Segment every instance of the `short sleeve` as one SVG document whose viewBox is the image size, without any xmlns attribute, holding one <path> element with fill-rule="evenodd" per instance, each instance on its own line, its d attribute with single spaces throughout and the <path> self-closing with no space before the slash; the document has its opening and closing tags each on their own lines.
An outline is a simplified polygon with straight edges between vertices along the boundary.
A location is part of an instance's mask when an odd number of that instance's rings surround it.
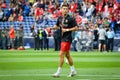
<svg viewBox="0 0 120 80">
<path fill-rule="evenodd" d="M 57 20 L 56 25 L 59 26 L 60 26 L 60 22 L 61 18 L 60 16 Z"/>
<path fill-rule="evenodd" d="M 58 27 L 59 25 L 59 19 L 58 17 L 56 24 Z"/>
<path fill-rule="evenodd" d="M 76 22 L 75 18 L 71 18 L 71 22 L 70 20 L 72 27 L 73 27 L 77 26 L 77 22 Z"/>
</svg>

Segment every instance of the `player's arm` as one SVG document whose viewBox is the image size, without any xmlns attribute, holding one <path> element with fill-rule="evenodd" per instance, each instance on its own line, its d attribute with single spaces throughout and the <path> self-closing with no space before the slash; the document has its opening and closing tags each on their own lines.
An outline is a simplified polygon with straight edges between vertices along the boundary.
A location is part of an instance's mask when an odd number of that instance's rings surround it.
<svg viewBox="0 0 120 80">
<path fill-rule="evenodd" d="M 60 18 L 58 18 L 56 24 L 52 27 L 49 29 L 54 30 L 60 29 L 59 28 L 60 25 L 59 24 L 60 19 L 59 21 Z"/>
<path fill-rule="evenodd" d="M 63 32 L 75 31 L 79 29 L 78 28 L 75 18 L 71 18 L 70 23 L 71 27 L 72 25 L 73 27 L 65 29 L 62 29 Z"/>
<path fill-rule="evenodd" d="M 67 29 L 65 30 L 68 31 L 77 31 L 78 29 L 78 27 L 76 25 L 75 27 Z"/>
<path fill-rule="evenodd" d="M 54 27 L 49 28 L 52 30 L 56 30 L 60 28 L 56 25 L 54 25 Z"/>
</svg>

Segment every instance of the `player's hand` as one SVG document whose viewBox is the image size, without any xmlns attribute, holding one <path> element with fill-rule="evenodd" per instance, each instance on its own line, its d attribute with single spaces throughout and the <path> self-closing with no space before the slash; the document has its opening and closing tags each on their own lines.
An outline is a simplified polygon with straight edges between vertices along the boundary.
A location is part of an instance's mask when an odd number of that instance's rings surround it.
<svg viewBox="0 0 120 80">
<path fill-rule="evenodd" d="M 49 27 L 45 29 L 51 30 L 51 28 Z"/>
<path fill-rule="evenodd" d="M 69 29 L 63 29 L 62 27 L 62 36 L 63 34 L 64 33 L 69 31 Z"/>
<path fill-rule="evenodd" d="M 70 30 L 68 29 L 63 29 L 62 27 L 62 32 L 65 33 L 63 32 L 68 32 Z"/>
<path fill-rule="evenodd" d="M 66 32 L 66 31 L 67 30 L 62 28 L 62 31 L 63 33 Z"/>
</svg>

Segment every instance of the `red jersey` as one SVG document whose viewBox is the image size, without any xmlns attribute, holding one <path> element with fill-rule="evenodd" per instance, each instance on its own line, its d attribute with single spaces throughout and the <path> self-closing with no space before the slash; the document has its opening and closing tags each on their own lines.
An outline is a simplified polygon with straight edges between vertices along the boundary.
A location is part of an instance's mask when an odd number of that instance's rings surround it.
<svg viewBox="0 0 120 80">
<path fill-rule="evenodd" d="M 15 38 L 15 33 L 14 28 L 11 28 L 9 32 L 9 37 L 11 38 Z"/>
<path fill-rule="evenodd" d="M 76 15 L 76 19 L 77 23 L 78 24 L 82 22 L 82 17 L 80 15 Z"/>
<path fill-rule="evenodd" d="M 71 12 L 75 12 L 77 7 L 77 4 L 71 4 L 70 9 Z"/>
<path fill-rule="evenodd" d="M 40 16 L 43 15 L 44 11 L 43 12 L 43 8 L 36 8 L 35 10 L 35 14 L 36 16 Z"/>
</svg>

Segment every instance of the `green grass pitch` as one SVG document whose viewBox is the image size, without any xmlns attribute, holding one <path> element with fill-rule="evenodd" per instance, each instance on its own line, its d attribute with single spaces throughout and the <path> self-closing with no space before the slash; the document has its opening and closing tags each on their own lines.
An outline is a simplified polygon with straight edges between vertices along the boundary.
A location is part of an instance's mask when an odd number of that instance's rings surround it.
<svg viewBox="0 0 120 80">
<path fill-rule="evenodd" d="M 51 48 L 48 52 L 47 50 L 43 51 L 34 51 L 33 49 L 21 51 L 17 50 L 12 51 L 8 50 L 0 50 L 0 80 L 120 80 L 120 52 L 117 52 L 101 53 L 97 51 L 89 52 L 72 52 L 71 50 L 71 54 L 72 56 L 74 61 L 74 65 L 76 69 L 77 73 L 77 75 L 73 77 L 69 78 L 67 77 L 70 71 L 70 68 L 68 64 L 64 64 L 62 70 L 61 74 L 59 78 L 56 78 L 52 77 L 52 74 L 55 73 L 58 67 L 59 59 L 59 51 L 55 51 L 52 49 Z"/>
</svg>

